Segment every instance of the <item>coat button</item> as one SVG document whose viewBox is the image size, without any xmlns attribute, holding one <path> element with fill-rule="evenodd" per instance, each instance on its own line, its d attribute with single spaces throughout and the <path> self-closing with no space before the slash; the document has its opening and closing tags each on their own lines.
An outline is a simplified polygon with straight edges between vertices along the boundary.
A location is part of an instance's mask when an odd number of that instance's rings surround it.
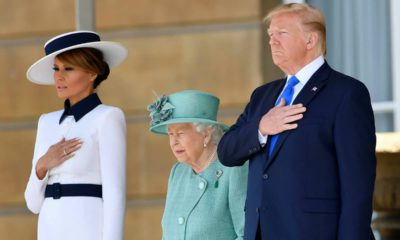
<svg viewBox="0 0 400 240">
<path fill-rule="evenodd" d="M 203 189 L 205 187 L 205 183 L 204 182 L 200 182 L 198 186 L 200 188 L 198 189 Z"/>
<path fill-rule="evenodd" d="M 264 174 L 263 177 L 264 180 L 268 179 L 269 175 L 268 177 L 268 174 Z"/>
<path fill-rule="evenodd" d="M 181 226 L 183 224 L 185 220 L 184 217 L 180 217 L 178 218 L 178 222 Z"/>
</svg>

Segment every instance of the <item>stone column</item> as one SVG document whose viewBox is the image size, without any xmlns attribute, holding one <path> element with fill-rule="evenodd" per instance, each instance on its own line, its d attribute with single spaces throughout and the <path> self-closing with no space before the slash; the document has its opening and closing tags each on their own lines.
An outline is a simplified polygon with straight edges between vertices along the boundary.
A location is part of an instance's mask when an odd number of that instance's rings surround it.
<svg viewBox="0 0 400 240">
<path fill-rule="evenodd" d="M 377 171 L 374 194 L 374 210 L 377 214 L 377 216 L 372 222 L 373 229 L 378 231 L 381 237 L 381 240 L 391 240 L 400 239 L 400 133 L 377 133 L 377 146 L 376 150 L 377 158 Z"/>
</svg>

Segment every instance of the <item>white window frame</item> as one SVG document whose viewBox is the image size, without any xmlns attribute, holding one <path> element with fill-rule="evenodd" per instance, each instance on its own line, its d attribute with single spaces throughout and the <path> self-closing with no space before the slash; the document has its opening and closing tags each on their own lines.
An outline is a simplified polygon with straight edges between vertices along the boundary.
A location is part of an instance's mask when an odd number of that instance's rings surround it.
<svg viewBox="0 0 400 240">
<path fill-rule="evenodd" d="M 391 0 L 390 4 L 390 14 L 391 34 L 392 70 L 392 77 L 393 83 L 392 81 L 393 91 L 393 100 L 391 103 L 390 109 L 393 113 L 394 119 L 394 131 L 400 131 L 400 14 L 398 11 L 400 8 L 400 1 L 396 0 Z"/>
</svg>

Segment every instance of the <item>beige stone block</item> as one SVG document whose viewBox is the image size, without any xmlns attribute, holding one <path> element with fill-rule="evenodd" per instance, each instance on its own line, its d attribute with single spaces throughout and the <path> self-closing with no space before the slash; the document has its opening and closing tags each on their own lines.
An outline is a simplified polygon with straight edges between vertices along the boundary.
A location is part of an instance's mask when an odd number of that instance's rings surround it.
<svg viewBox="0 0 400 240">
<path fill-rule="evenodd" d="M 2 28 L 0 28 L 0 38 L 4 38 L 17 37 L 23 35 L 39 33 L 58 32 L 62 32 L 68 30 L 73 30 L 75 27 L 75 1 L 64 1 L 42 0 L 16 1 L 0 0 L 0 21 L 2 24 Z"/>
<path fill-rule="evenodd" d="M 155 95 L 167 94 L 184 89 L 197 89 L 210 92 L 221 98 L 221 105 L 235 105 L 247 102 L 252 90 L 262 82 L 259 60 L 260 43 L 259 29 L 246 29 L 165 35 L 141 37 L 108 39 L 119 41 L 126 45 L 129 50 L 130 54 L 127 60 L 111 72 L 110 76 L 99 88 L 100 96 L 104 103 L 121 107 L 129 114 L 136 112 L 145 112 L 147 105 L 155 100 Z M 28 67 L 43 55 L 42 43 L 37 42 L 8 48 L 0 47 L 0 106 L 2 110 L 0 114 L 0 119 L 16 120 L 21 119 L 29 119 L 35 122 L 40 113 L 52 111 L 62 108 L 63 101 L 57 97 L 53 86 L 44 86 L 33 84 L 27 80 L 25 74 Z"/>
<path fill-rule="evenodd" d="M 395 178 L 400 178 L 400 153 L 378 153 L 376 154 L 377 160 L 377 172 L 376 179 Z"/>
<path fill-rule="evenodd" d="M 126 209 L 125 228 L 125 239 L 146 240 L 161 239 L 161 220 L 163 212 L 163 205 L 147 206 L 129 207 Z M 10 240 L 32 240 L 36 239 L 37 233 L 37 216 L 33 214 L 25 214 L 4 214 L 0 215 L 0 238 Z"/>
<path fill-rule="evenodd" d="M 205 1 L 201 0 L 189 1 L 182 0 L 160 1 L 162 0 L 155 1 L 137 0 L 133 1 L 121 0 L 103 0 L 95 2 L 96 25 L 98 30 L 151 26 L 160 26 L 193 23 L 250 20 L 258 19 L 260 14 L 260 5 L 258 0 L 223 0 Z M 33 1 L 13 1 L 1 0 L 0 19 L 4 27 L 0 29 L 0 37 L 14 37 L 55 32 L 63 32 L 75 29 L 75 20 L 76 10 L 75 1 L 31 0 Z"/>
<path fill-rule="evenodd" d="M 0 239 L 9 240 L 32 240 L 37 239 L 36 229 L 37 227 L 37 217 L 32 214 L 12 214 L 6 215 L 0 214 Z"/>
<path fill-rule="evenodd" d="M 117 39 L 128 47 L 130 54 L 127 60 L 114 71 L 114 75 L 101 86 L 100 93 L 107 102 L 122 107 L 127 113 L 140 112 L 145 112 L 147 105 L 155 100 L 155 95 L 167 94 L 186 89 L 196 89 L 206 91 L 217 95 L 221 100 L 221 105 L 240 105 L 248 101 L 250 95 L 254 88 L 262 83 L 260 59 L 260 37 L 258 28 L 225 31 L 192 33 L 171 35 L 165 35 L 154 37 L 143 37 L 128 39 Z"/>
<path fill-rule="evenodd" d="M 161 222 L 163 211 L 163 206 L 158 206 L 154 207 L 130 208 L 128 208 L 126 213 L 125 232 L 125 239 L 146 240 L 158 240 L 162 238 Z"/>
<path fill-rule="evenodd" d="M 168 137 L 159 135 L 153 134 L 148 131 L 148 122 L 144 123 L 130 123 L 128 126 L 128 141 L 127 188 L 127 195 L 128 199 L 133 199 L 138 197 L 142 198 L 144 197 L 155 196 L 163 198 L 166 192 L 169 173 L 172 166 L 175 162 L 175 159 L 169 147 Z"/>
<path fill-rule="evenodd" d="M 215 0 L 211 1 L 197 0 L 190 1 L 182 0 L 172 0 L 168 1 L 158 0 L 154 1 L 140 0 L 131 1 L 121 0 L 104 0 L 96 2 L 96 7 L 97 21 L 99 28 L 121 28 L 137 26 L 147 26 L 177 24 L 183 24 L 201 22 L 244 20 L 257 18 L 259 15 L 259 0 Z"/>
<path fill-rule="evenodd" d="M 18 130 L 14 131 L 4 131 L 0 132 L 0 181 L 1 185 L 0 198 L 0 206 L 5 205 L 15 205 L 17 204 L 25 206 L 24 193 L 27 182 L 29 178 L 33 153 L 35 136 L 36 134 L 34 130 Z"/>
<path fill-rule="evenodd" d="M 400 153 L 400 140 L 399 142 L 400 136 L 400 132 L 378 132 L 380 133 L 376 133 L 376 152 L 381 153 Z"/>
<path fill-rule="evenodd" d="M 244 110 L 246 103 L 243 103 L 242 106 L 240 106 L 233 108 L 225 109 L 227 108 L 220 108 L 219 112 L 218 121 L 219 121 L 229 126 L 233 125 L 237 120 L 240 115 Z"/>
<path fill-rule="evenodd" d="M 385 153 L 377 153 L 377 165 L 375 186 L 374 195 L 374 209 L 378 211 L 400 211 L 400 153 Z"/>
<path fill-rule="evenodd" d="M 41 113 L 52 111 L 62 107 L 62 100 L 58 99 L 56 95 L 56 92 L 53 86 L 45 86 L 34 84 L 28 81 L 26 77 L 26 72 L 30 65 L 44 55 L 42 44 L 29 44 L 11 47 L 0 47 L 0 107 L 2 110 L 0 113 L 0 119 L 8 121 L 22 119 L 29 119 L 35 121 Z"/>
</svg>

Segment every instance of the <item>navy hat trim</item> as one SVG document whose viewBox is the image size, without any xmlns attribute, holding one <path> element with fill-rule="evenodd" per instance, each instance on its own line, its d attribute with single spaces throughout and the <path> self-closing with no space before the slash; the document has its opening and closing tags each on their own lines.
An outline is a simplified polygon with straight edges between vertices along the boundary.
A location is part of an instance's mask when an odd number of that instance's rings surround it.
<svg viewBox="0 0 400 240">
<path fill-rule="evenodd" d="M 87 43 L 100 41 L 100 37 L 97 34 L 89 32 L 79 32 L 72 34 L 66 35 L 56 39 L 49 43 L 45 46 L 45 51 L 46 55 L 48 55 L 52 53 L 72 46 Z"/>
</svg>

